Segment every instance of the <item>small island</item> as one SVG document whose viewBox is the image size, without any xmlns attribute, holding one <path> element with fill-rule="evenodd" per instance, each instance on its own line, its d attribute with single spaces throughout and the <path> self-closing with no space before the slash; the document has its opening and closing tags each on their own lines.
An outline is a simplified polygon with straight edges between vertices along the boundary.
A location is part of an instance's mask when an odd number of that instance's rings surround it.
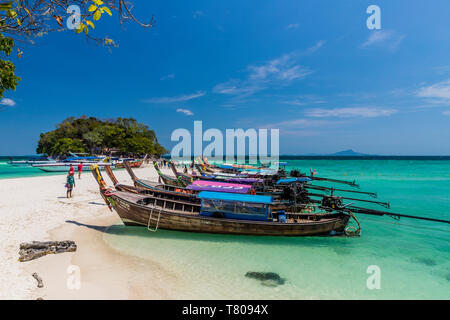
<svg viewBox="0 0 450 320">
<path fill-rule="evenodd" d="M 67 155 L 71 152 L 76 153 L 104 154 L 111 155 L 112 153 L 123 156 L 138 156 L 147 154 L 159 157 L 168 151 L 160 145 L 156 136 L 155 132 L 146 125 L 138 122 L 132 118 L 122 118 L 103 120 L 92 117 L 83 116 L 78 118 L 72 117 L 66 119 L 55 127 L 56 129 L 45 133 L 41 133 L 36 152 L 39 154 L 46 154 L 53 157 L 61 157 Z"/>
</svg>

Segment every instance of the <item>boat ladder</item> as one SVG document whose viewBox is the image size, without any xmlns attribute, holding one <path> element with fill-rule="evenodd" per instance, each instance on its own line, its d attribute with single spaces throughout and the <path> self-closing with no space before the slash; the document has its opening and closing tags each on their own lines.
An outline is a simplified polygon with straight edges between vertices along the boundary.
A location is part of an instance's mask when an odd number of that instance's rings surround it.
<svg viewBox="0 0 450 320">
<path fill-rule="evenodd" d="M 161 207 L 160 210 L 159 210 L 157 218 L 155 218 L 152 216 L 154 211 L 154 208 L 152 208 L 150 213 L 148 221 L 147 228 L 149 231 L 156 232 L 159 226 L 160 217 L 162 209 Z M 153 228 L 152 229 L 150 225 L 152 220 L 156 221 L 155 227 Z"/>
</svg>

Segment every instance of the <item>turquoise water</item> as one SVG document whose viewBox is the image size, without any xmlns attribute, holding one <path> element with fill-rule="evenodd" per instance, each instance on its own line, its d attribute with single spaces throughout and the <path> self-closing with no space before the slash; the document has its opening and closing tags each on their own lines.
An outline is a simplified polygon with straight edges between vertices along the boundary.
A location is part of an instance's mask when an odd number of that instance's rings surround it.
<svg viewBox="0 0 450 320">
<path fill-rule="evenodd" d="M 177 280 L 176 298 L 222 299 L 441 299 L 450 299 L 450 229 L 449 225 L 405 219 L 398 221 L 388 217 L 357 215 L 362 227 L 361 237 L 350 238 L 332 237 L 310 237 L 302 238 L 238 236 L 198 234 L 159 230 L 154 233 L 138 227 L 125 227 L 120 224 L 111 227 L 104 237 L 105 241 L 114 248 L 125 253 L 158 262 Z M 450 160 L 329 160 L 289 160 L 291 166 L 308 173 L 311 166 L 317 170 L 317 175 L 351 180 L 356 179 L 362 190 L 377 192 L 380 200 L 391 202 L 392 211 L 407 214 L 433 217 L 450 220 Z M 275 272 L 286 280 L 285 284 L 276 286 L 265 286 L 260 281 L 244 277 L 248 271 Z M 373 265 L 378 266 L 380 271 L 380 289 L 368 289 L 366 283 L 369 276 L 366 269 Z M 338 185 L 343 189 L 351 188 L 344 185 Z"/>
<path fill-rule="evenodd" d="M 450 299 L 450 229 L 449 225 L 405 219 L 398 221 L 388 217 L 357 215 L 362 227 L 362 236 L 355 238 L 321 237 L 294 238 L 238 236 L 198 234 L 159 230 L 154 233 L 138 227 L 125 227 L 118 222 L 104 234 L 105 241 L 116 250 L 152 261 L 156 261 L 168 271 L 171 276 L 168 282 L 176 280 L 175 298 L 229 299 Z M 450 220 L 450 160 L 352 160 L 309 159 L 305 160 L 289 160 L 290 168 L 298 168 L 307 173 L 310 167 L 315 168 L 319 176 L 358 181 L 362 190 L 377 192 L 379 200 L 391 202 L 391 211 L 407 214 L 433 217 Z M 7 158 L 0 158 L 0 179 L 29 176 L 59 174 L 42 172 L 38 169 L 27 167 L 13 167 L 7 164 Z M 275 272 L 286 280 L 285 284 L 273 287 L 263 285 L 260 281 L 245 277 L 247 271 Z M 380 289 L 369 290 L 366 285 L 368 277 L 367 268 L 372 265 L 379 266 L 381 273 Z M 352 189 L 345 185 L 334 185 L 343 189 Z"/>
<path fill-rule="evenodd" d="M 8 164 L 9 157 L 0 157 L 0 179 L 14 178 L 27 177 L 47 175 L 63 174 L 65 173 L 51 173 L 45 172 L 37 168 L 29 166 L 13 166 Z M 14 157 L 13 160 L 20 160 L 29 159 L 29 157 Z"/>
</svg>

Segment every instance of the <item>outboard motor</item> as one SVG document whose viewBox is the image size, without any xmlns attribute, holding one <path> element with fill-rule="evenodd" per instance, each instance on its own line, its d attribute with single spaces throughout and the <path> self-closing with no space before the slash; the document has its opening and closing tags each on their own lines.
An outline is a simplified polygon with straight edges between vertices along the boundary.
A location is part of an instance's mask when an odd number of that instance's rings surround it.
<svg viewBox="0 0 450 320">
<path fill-rule="evenodd" d="M 296 177 L 294 178 L 301 177 L 303 176 L 301 172 L 299 170 L 295 169 L 293 170 L 291 170 L 290 175 L 292 177 Z"/>
<path fill-rule="evenodd" d="M 343 205 L 342 198 L 338 196 L 328 195 L 324 195 L 321 202 L 321 206 L 327 208 L 325 209 L 333 210 L 337 209 L 342 208 Z"/>
<path fill-rule="evenodd" d="M 281 195 L 281 199 L 284 200 L 294 201 L 296 196 L 296 195 L 295 191 L 292 186 L 291 186 L 288 185 L 283 187 L 283 194 Z"/>
</svg>

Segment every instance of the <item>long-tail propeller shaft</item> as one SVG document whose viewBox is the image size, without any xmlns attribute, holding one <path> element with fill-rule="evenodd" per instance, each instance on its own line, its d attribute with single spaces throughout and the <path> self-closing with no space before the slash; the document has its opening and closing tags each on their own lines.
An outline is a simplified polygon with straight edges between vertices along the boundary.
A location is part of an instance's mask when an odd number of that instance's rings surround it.
<svg viewBox="0 0 450 320">
<path fill-rule="evenodd" d="M 360 191 L 354 190 L 349 190 L 341 189 L 330 187 L 325 187 L 321 186 L 313 185 L 306 184 L 305 187 L 306 188 L 318 190 L 323 191 L 331 192 L 332 195 L 335 192 L 333 191 L 344 192 L 348 192 L 361 194 L 365 194 L 370 196 L 374 198 L 377 198 L 377 193 L 371 192 Z"/>
</svg>

